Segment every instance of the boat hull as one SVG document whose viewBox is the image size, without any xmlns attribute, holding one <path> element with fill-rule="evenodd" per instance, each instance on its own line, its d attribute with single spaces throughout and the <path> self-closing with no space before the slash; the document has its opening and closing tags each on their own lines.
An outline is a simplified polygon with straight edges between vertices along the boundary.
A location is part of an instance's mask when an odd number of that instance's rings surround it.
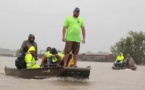
<svg viewBox="0 0 145 90">
<path fill-rule="evenodd" d="M 84 68 L 68 67 L 50 67 L 46 68 L 32 69 L 25 69 L 19 70 L 15 68 L 11 68 L 5 67 L 5 74 L 9 76 L 13 76 L 21 78 L 30 79 L 43 79 L 53 77 L 68 77 L 79 78 L 88 79 L 90 74 L 90 68 Z"/>
</svg>

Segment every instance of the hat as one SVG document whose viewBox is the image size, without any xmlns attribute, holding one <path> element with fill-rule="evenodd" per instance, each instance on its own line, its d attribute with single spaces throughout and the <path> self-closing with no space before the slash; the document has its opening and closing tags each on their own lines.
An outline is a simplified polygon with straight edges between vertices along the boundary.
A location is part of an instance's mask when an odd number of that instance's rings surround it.
<svg viewBox="0 0 145 90">
<path fill-rule="evenodd" d="M 50 52 L 52 54 L 58 54 L 58 51 L 54 48 L 52 48 Z"/>
<path fill-rule="evenodd" d="M 76 12 L 80 12 L 80 10 L 77 6 L 74 10 Z"/>
<path fill-rule="evenodd" d="M 28 51 L 28 52 L 33 51 L 35 51 L 35 47 L 33 46 L 31 46 Z"/>
<path fill-rule="evenodd" d="M 28 39 L 29 41 L 32 37 L 33 38 L 35 39 L 35 35 L 33 34 L 29 34 Z"/>
<path fill-rule="evenodd" d="M 29 34 L 28 38 L 29 37 L 34 37 L 35 39 L 35 35 L 33 34 Z"/>
</svg>

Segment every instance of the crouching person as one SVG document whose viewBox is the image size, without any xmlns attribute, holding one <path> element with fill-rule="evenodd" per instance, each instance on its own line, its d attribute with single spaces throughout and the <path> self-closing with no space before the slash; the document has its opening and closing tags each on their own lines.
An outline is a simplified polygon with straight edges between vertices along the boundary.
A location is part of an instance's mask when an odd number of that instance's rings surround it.
<svg viewBox="0 0 145 90">
<path fill-rule="evenodd" d="M 26 67 L 27 69 L 40 68 L 40 66 L 36 63 L 35 56 L 35 47 L 33 46 L 31 46 L 28 50 L 25 57 Z"/>
<path fill-rule="evenodd" d="M 50 61 L 47 62 L 47 58 L 46 57 L 47 53 L 50 53 L 51 47 L 47 47 L 46 49 L 46 53 L 43 55 L 41 63 L 41 67 L 48 67 L 50 63 L 49 64 Z"/>
<path fill-rule="evenodd" d="M 64 56 L 65 55 L 59 52 L 54 48 L 52 48 L 50 52 L 49 50 L 45 55 L 47 59 L 47 62 L 48 66 L 57 66 L 62 59 L 63 59 Z"/>
</svg>

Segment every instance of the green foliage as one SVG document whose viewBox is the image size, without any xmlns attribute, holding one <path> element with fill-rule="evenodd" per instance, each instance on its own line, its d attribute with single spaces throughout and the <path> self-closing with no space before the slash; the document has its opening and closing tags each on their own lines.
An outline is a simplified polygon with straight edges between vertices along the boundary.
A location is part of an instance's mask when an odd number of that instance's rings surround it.
<svg viewBox="0 0 145 90">
<path fill-rule="evenodd" d="M 128 54 L 130 54 L 134 59 L 137 64 L 145 64 L 145 33 L 141 32 L 143 31 L 137 32 L 131 31 L 127 34 L 129 35 L 125 38 L 121 38 L 120 41 L 119 41 L 113 46 L 111 46 L 111 51 L 114 56 L 116 56 L 119 52 L 123 52 L 126 58 L 127 53 Z"/>
</svg>

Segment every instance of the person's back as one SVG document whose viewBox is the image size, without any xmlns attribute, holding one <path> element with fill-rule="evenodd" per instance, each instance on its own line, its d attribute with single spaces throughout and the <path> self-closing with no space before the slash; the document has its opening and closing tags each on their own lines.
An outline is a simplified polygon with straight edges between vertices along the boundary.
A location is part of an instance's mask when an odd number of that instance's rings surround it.
<svg viewBox="0 0 145 90">
<path fill-rule="evenodd" d="M 129 67 L 134 67 L 135 65 L 133 58 L 131 57 L 128 62 Z"/>
<path fill-rule="evenodd" d="M 25 69 L 26 67 L 26 63 L 24 59 L 25 59 L 25 54 L 21 54 L 21 56 L 18 56 L 16 60 L 15 61 L 15 67 L 16 65 L 17 69 L 21 70 L 19 69 Z"/>
<path fill-rule="evenodd" d="M 35 52 L 35 48 L 36 47 L 32 46 L 28 49 L 27 55 L 26 53 L 25 60 L 27 69 L 39 68 L 41 67 L 37 64 L 34 56 Z"/>
<path fill-rule="evenodd" d="M 129 68 L 133 67 L 131 68 L 136 68 L 136 66 L 134 60 L 130 55 L 129 53 L 127 56 L 127 64 Z"/>
</svg>

